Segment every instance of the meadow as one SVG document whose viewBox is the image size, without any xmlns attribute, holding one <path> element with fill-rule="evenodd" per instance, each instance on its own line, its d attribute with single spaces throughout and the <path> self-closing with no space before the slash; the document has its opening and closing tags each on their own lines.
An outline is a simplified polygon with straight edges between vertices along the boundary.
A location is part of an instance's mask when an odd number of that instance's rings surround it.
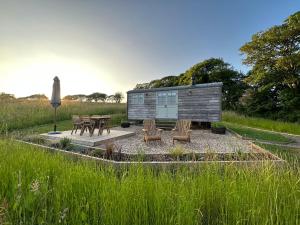
<svg viewBox="0 0 300 225">
<path fill-rule="evenodd" d="M 222 121 L 230 123 L 235 124 L 246 126 L 254 128 L 259 128 L 261 129 L 273 131 L 287 133 L 300 135 L 300 124 L 298 123 L 285 122 L 281 121 L 276 121 L 269 119 L 253 117 L 250 117 L 238 114 L 234 112 L 228 111 L 226 111 L 222 113 Z"/>
<path fill-rule="evenodd" d="M 150 224 L 280 224 L 300 224 L 300 190 L 299 171 L 288 167 L 277 168 L 270 164 L 266 164 L 263 168 L 254 168 L 250 169 L 232 166 L 220 167 L 215 165 L 199 168 L 180 169 L 174 171 L 146 169 L 138 166 L 119 170 L 101 166 L 89 161 L 74 161 L 57 154 L 42 151 L 38 148 L 8 140 L 0 140 L 0 224 L 7 224 Z"/>
<path fill-rule="evenodd" d="M 262 167 L 238 167 L 233 165 L 221 166 L 213 164 L 202 167 L 179 168 L 172 170 L 144 168 L 140 166 L 124 168 L 115 168 L 104 166 L 93 161 L 77 160 L 52 152 L 45 152 L 40 148 L 20 143 L 9 137 L 2 136 L 0 140 L 0 224 L 182 224 L 226 224 L 230 225 L 235 224 L 243 225 L 258 224 L 272 225 L 277 224 L 300 224 L 300 160 L 299 149 L 257 143 L 266 149 L 280 156 L 287 161 L 286 165 L 279 167 L 267 162 Z M 12 103 L 0 109 L 0 113 L 4 126 L 3 133 L 35 133 L 46 132 L 52 128 L 53 110 L 48 102 L 23 102 L 20 104 Z M 126 118 L 126 104 L 73 103 L 69 102 L 60 107 L 58 113 L 59 119 L 58 126 L 61 130 L 70 129 L 72 125 L 70 120 L 71 114 L 112 114 L 113 124 L 119 124 L 121 120 Z M 223 117 L 226 124 L 249 136 L 286 142 L 281 136 L 270 136 L 254 129 L 249 132 L 245 126 L 251 126 L 269 129 L 273 127 L 260 127 L 260 119 L 240 116 L 226 111 Z M 273 121 L 274 125 L 279 124 L 279 130 L 281 122 Z M 284 123 L 287 128 L 291 125 Z M 300 125 L 293 124 L 296 128 Z M 232 119 L 236 116 L 237 120 Z M 266 124 L 271 122 L 267 120 Z"/>
<path fill-rule="evenodd" d="M 18 129 L 53 123 L 54 111 L 48 101 L 21 101 L 15 100 L 17 101 L 5 102 L 1 102 L 2 106 L 0 109 L 0 134 L 3 133 Z M 229 111 L 224 111 L 222 115 L 222 120 L 226 126 L 230 126 L 234 129 L 238 130 L 237 127 L 243 126 L 243 132 L 247 135 L 251 135 L 252 131 L 246 131 L 247 127 L 258 128 L 272 131 L 283 132 L 294 134 L 300 134 L 300 124 L 271 120 L 262 118 L 248 117 Z M 70 120 L 73 114 L 78 114 L 82 115 L 87 114 L 115 114 L 124 115 L 122 119 L 125 119 L 126 109 L 126 104 L 98 103 L 85 102 L 63 101 L 61 106 L 58 109 L 57 120 L 60 121 Z M 283 142 L 288 141 L 279 136 L 274 137 Z M 259 134 L 259 137 L 266 136 L 266 140 L 270 140 L 267 134 Z"/>
<path fill-rule="evenodd" d="M 38 125 L 53 123 L 54 114 L 54 110 L 48 101 L 30 101 L 14 101 L 1 103 L 3 107 L 1 107 L 0 112 L 0 134 L 3 133 L 18 129 L 30 127 Z M 101 115 L 106 114 L 125 114 L 126 110 L 126 104 L 99 103 L 81 102 L 63 101 L 61 106 L 57 109 L 57 120 L 60 121 L 66 120 L 70 120 L 72 115 L 99 114 Z"/>
<path fill-rule="evenodd" d="M 221 122 L 222 125 L 237 133 L 243 137 L 248 139 L 273 142 L 278 143 L 282 143 L 282 144 L 291 142 L 289 141 L 291 140 L 287 137 L 282 135 L 283 134 L 276 133 L 270 132 L 272 131 L 259 130 L 235 123 Z"/>
</svg>

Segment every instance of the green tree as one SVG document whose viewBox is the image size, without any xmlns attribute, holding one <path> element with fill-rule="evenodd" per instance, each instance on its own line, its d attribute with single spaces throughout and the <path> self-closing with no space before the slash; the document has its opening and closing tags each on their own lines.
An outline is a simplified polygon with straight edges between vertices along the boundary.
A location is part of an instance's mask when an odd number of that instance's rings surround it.
<svg viewBox="0 0 300 225">
<path fill-rule="evenodd" d="M 26 96 L 28 97 L 19 98 L 19 99 L 28 100 L 48 100 L 48 97 L 44 94 L 33 94 L 35 95 Z"/>
<path fill-rule="evenodd" d="M 193 75 L 195 75 L 196 80 L 194 81 L 197 83 L 207 83 L 212 81 L 210 80 L 214 80 L 212 76 L 220 78 L 219 73 L 217 76 L 216 74 L 230 69 L 229 64 L 224 62 L 222 59 L 218 58 L 211 58 L 196 64 L 186 71 L 183 76 L 182 75 L 179 81 L 180 85 L 186 85 L 191 84 L 191 80 Z"/>
<path fill-rule="evenodd" d="M 124 95 L 120 92 L 116 92 L 114 95 L 114 100 L 116 103 L 120 103 L 124 98 Z"/>
<path fill-rule="evenodd" d="M 140 84 L 136 84 L 135 88 L 133 89 L 148 89 L 149 87 L 149 83 L 142 83 Z"/>
<path fill-rule="evenodd" d="M 95 93 L 88 95 L 87 98 L 88 101 L 93 101 L 97 102 L 100 101 L 105 102 L 107 97 L 107 95 L 103 93 L 95 92 Z"/>
<path fill-rule="evenodd" d="M 99 98 L 100 101 L 105 102 L 107 98 L 107 94 L 104 93 L 100 93 Z"/>
<path fill-rule="evenodd" d="M 66 95 L 68 96 L 64 96 L 63 99 L 64 100 L 68 100 L 72 101 L 73 100 L 77 100 L 75 97 L 75 95 Z"/>
<path fill-rule="evenodd" d="M 253 89 L 257 93 L 252 96 L 261 96 L 261 98 L 274 98 L 276 107 L 265 108 L 265 111 L 261 114 L 277 113 L 279 118 L 281 118 L 295 121 L 300 119 L 300 34 L 300 12 L 297 12 L 286 19 L 283 24 L 269 28 L 267 30 L 253 35 L 251 41 L 242 46 L 240 50 L 245 56 L 243 63 L 252 67 L 251 73 L 245 80 Z M 266 96 L 265 94 L 273 95 L 271 96 Z M 255 99 L 254 102 L 259 99 Z"/>
<path fill-rule="evenodd" d="M 149 83 L 145 83 L 139 84 L 136 85 L 135 89 L 147 89 L 152 88 L 167 87 L 178 86 L 179 82 L 179 76 L 166 76 L 161 79 L 153 80 Z"/>
<path fill-rule="evenodd" d="M 159 80 L 156 80 L 155 85 L 154 83 L 153 88 L 156 87 L 167 87 L 178 86 L 179 81 L 178 76 L 166 76 Z M 150 84 L 151 86 L 151 81 Z"/>
<path fill-rule="evenodd" d="M 107 97 L 106 101 L 112 103 L 115 101 L 115 96 L 114 95 L 111 95 L 107 96 Z"/>
<path fill-rule="evenodd" d="M 179 85 L 186 85 L 191 84 L 192 76 L 195 75 L 195 83 L 197 84 L 215 82 L 222 82 L 223 84 L 222 93 L 223 91 L 223 95 L 222 103 L 223 109 L 229 109 L 233 110 L 237 109 L 239 100 L 247 86 L 243 83 L 244 74 L 233 69 L 229 64 L 224 62 L 223 59 L 217 58 L 210 58 L 199 63 L 193 66 L 189 69 L 182 75 L 180 76 L 179 81 Z"/>
<path fill-rule="evenodd" d="M 63 100 L 78 101 L 85 101 L 87 100 L 87 96 L 83 94 L 78 94 L 76 95 L 68 95 L 63 98 Z"/>
<path fill-rule="evenodd" d="M 229 64 L 224 62 L 223 59 L 215 58 L 210 58 L 199 63 L 193 66 L 184 73 L 177 76 L 167 76 L 161 79 L 153 80 L 149 83 L 137 84 L 135 89 L 144 89 L 175 86 L 184 85 L 190 85 L 192 81 L 192 76 L 195 75 L 195 80 L 196 84 L 215 82 L 223 82 L 223 86 L 222 90 L 223 92 L 222 107 L 225 109 L 229 109 L 234 110 L 238 108 L 239 99 L 243 93 L 246 88 L 246 84 L 242 81 L 245 75 L 233 69 Z"/>
<path fill-rule="evenodd" d="M 277 100 L 277 96 L 270 90 L 257 91 L 257 88 L 253 87 L 248 89 L 247 89 L 241 98 L 239 99 L 240 103 L 239 111 L 240 111 L 250 116 L 262 116 L 262 115 L 269 118 L 276 119 L 276 116 L 272 113 L 276 110 Z"/>
<path fill-rule="evenodd" d="M 12 94 L 10 94 L 2 92 L 0 94 L 0 101 L 12 101 L 16 99 L 14 95 Z"/>
</svg>

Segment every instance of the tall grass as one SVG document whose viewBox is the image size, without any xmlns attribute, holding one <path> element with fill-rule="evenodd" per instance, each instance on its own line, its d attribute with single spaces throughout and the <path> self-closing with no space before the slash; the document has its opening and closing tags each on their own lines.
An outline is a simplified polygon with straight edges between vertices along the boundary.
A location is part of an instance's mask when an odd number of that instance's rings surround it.
<svg viewBox="0 0 300 225">
<path fill-rule="evenodd" d="M 37 134 L 46 133 L 52 130 L 53 128 L 53 123 L 48 124 L 36 125 L 28 128 L 18 129 L 14 130 L 9 133 L 9 136 L 17 138 L 21 138 L 20 137 L 32 134 Z M 57 122 L 57 129 L 60 131 L 72 130 L 73 126 L 72 122 L 69 120 L 65 120 Z M 119 126 L 122 120 L 126 120 L 127 119 L 126 114 L 122 114 L 124 113 L 120 114 L 112 114 L 111 117 L 111 125 L 114 126 Z"/>
<path fill-rule="evenodd" d="M 299 169 L 300 167 L 300 148 L 290 147 L 286 147 L 275 145 L 269 144 L 255 143 L 258 145 L 262 147 L 275 154 L 284 160 L 288 161 L 290 165 L 297 169 Z"/>
<path fill-rule="evenodd" d="M 127 170 L 116 170 L 99 166 L 92 162 L 80 161 L 76 162 L 69 160 L 58 154 L 46 153 L 37 148 L 7 140 L 0 140 L 0 220 L 4 224 L 135 224 L 236 224 L 262 224 L 266 225 L 285 224 L 300 224 L 300 174 L 299 170 L 291 170 L 285 167 L 277 169 L 271 165 L 260 168 L 236 168 L 232 166 L 224 167 L 210 166 L 199 169 L 171 171 L 157 171 L 140 167 L 132 167 Z"/>
<path fill-rule="evenodd" d="M 48 101 L 17 101 L 15 102 L 9 102 L 3 103 L 0 109 L 0 133 L 17 129 L 29 127 L 37 125 L 52 123 L 53 122 L 54 110 L 51 106 Z M 65 120 L 69 120 L 72 114 L 118 114 L 126 112 L 126 104 L 109 104 L 96 103 L 78 102 L 74 102 L 64 101 L 58 109 L 57 114 L 57 121 Z"/>
<path fill-rule="evenodd" d="M 251 127 L 264 129 L 273 131 L 282 132 L 293 134 L 299 134 L 300 136 L 300 125 L 299 123 L 295 123 L 276 121 L 262 118 L 250 117 L 238 114 L 234 112 L 226 111 L 225 110 L 222 114 L 222 119 L 223 121 L 242 125 Z"/>
</svg>

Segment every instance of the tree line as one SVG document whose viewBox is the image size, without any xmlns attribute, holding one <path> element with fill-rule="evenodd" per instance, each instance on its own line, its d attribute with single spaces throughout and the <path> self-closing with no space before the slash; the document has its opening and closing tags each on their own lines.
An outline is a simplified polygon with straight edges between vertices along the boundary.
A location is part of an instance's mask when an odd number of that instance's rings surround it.
<svg viewBox="0 0 300 225">
<path fill-rule="evenodd" d="M 154 80 L 150 82 L 136 85 L 135 89 L 144 89 L 162 87 L 166 87 L 191 84 L 191 79 L 193 75 L 197 84 L 213 82 L 223 82 L 223 91 L 222 108 L 228 110 L 234 110 L 250 116 L 256 116 L 295 122 L 300 122 L 300 11 L 288 17 L 281 25 L 274 26 L 264 31 L 254 34 L 250 41 L 241 46 L 240 51 L 244 57 L 243 64 L 250 66 L 251 69 L 246 74 L 236 70 L 228 63 L 224 62 L 223 58 L 211 58 L 198 63 L 190 68 L 182 74 L 163 77 L 162 79 Z"/>
<path fill-rule="evenodd" d="M 107 102 L 114 103 L 112 102 L 119 103 L 124 99 L 124 97 L 123 93 L 119 92 L 117 92 L 113 95 L 108 95 L 104 93 L 103 93 L 96 92 L 89 95 L 80 94 L 74 95 L 68 95 L 63 98 L 63 100 L 81 101 L 94 102 L 100 102 L 104 103 Z"/>
<path fill-rule="evenodd" d="M 24 97 L 17 98 L 12 94 L 10 94 L 2 92 L 0 94 L 0 101 L 5 101 L 10 102 L 8 101 L 23 100 L 48 100 L 48 97 L 44 94 L 36 94 Z"/>
<path fill-rule="evenodd" d="M 80 94 L 72 95 L 68 95 L 63 98 L 63 100 L 75 101 L 90 102 L 101 102 L 105 103 L 106 102 L 115 103 L 119 103 L 124 99 L 124 95 L 120 92 L 117 92 L 113 95 L 109 95 L 102 93 L 96 92 L 89 95 Z M 44 94 L 36 94 L 24 97 L 17 98 L 12 94 L 10 94 L 2 92 L 1 94 L 0 92 L 0 101 L 4 102 L 8 102 L 18 100 L 22 101 L 23 100 L 41 100 L 39 101 L 49 100 L 47 96 Z"/>
</svg>

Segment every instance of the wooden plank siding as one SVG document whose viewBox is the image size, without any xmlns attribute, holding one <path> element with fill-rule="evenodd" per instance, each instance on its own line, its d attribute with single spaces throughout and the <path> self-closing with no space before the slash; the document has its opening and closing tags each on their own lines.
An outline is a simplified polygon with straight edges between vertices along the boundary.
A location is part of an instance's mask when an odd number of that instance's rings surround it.
<svg viewBox="0 0 300 225">
<path fill-rule="evenodd" d="M 222 91 L 221 87 L 201 87 L 203 88 L 183 89 L 178 90 L 178 119 L 190 119 L 193 121 L 200 121 L 213 122 L 220 121 L 221 109 L 221 100 L 220 96 L 222 95 Z"/>
<path fill-rule="evenodd" d="M 144 93 L 144 103 L 143 105 L 137 104 L 132 104 L 131 98 L 132 96 L 132 94 L 128 94 L 128 103 L 127 101 L 128 109 L 128 119 L 131 120 L 137 120 L 150 119 L 154 119 L 156 114 L 156 92 L 147 92 L 149 93 Z"/>
<path fill-rule="evenodd" d="M 161 91 L 178 90 L 178 119 L 191 119 L 192 121 L 211 122 L 221 121 L 222 88 L 222 83 L 212 83 L 208 84 L 201 84 L 190 86 L 184 86 L 163 88 L 151 89 L 138 90 L 134 90 L 127 92 L 127 93 L 128 120 L 140 120 L 152 118 L 155 118 L 156 114 L 156 95 L 157 91 Z M 131 96 L 135 93 L 144 93 L 144 104 L 133 104 L 131 100 Z"/>
</svg>

